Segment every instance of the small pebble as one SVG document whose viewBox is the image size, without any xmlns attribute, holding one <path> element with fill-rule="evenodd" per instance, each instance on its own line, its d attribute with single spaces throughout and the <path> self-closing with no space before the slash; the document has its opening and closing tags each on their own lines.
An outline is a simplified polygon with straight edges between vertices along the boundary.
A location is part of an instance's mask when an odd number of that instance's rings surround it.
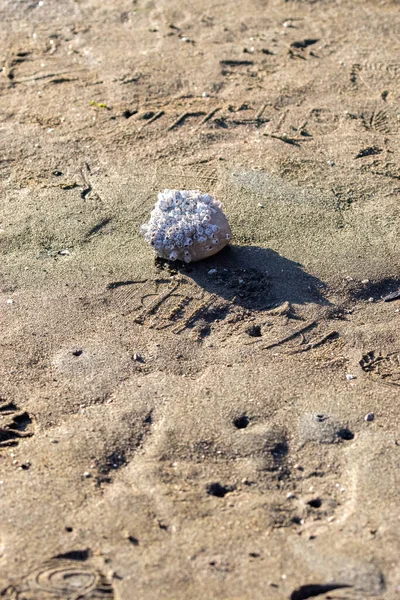
<svg viewBox="0 0 400 600">
<path fill-rule="evenodd" d="M 356 379 L 356 377 L 354 375 L 350 374 L 346 374 L 346 378 L 348 381 Z"/>
<path fill-rule="evenodd" d="M 208 272 L 209 276 L 210 275 L 217 273 L 217 269 L 213 268 L 214 269 L 210 269 Z"/>
<path fill-rule="evenodd" d="M 60 255 L 65 256 L 70 255 L 70 253 L 68 249 L 63 249 L 65 250 L 61 250 L 59 253 Z"/>
<path fill-rule="evenodd" d="M 12 305 L 14 301 L 11 299 L 7 299 L 7 304 Z"/>
<path fill-rule="evenodd" d="M 369 279 L 365 279 L 360 282 L 365 285 L 369 283 Z"/>
<path fill-rule="evenodd" d="M 258 203 L 258 207 L 260 208 L 264 208 L 264 204 L 260 203 Z"/>
<path fill-rule="evenodd" d="M 371 412 L 366 415 L 365 414 L 364 421 L 368 422 L 372 422 L 374 420 L 374 416 L 375 416 L 373 412 Z"/>
<path fill-rule="evenodd" d="M 371 298 L 368 298 L 368 302 L 374 302 L 374 298 L 373 297 L 369 297 Z"/>
<path fill-rule="evenodd" d="M 83 477 L 88 478 L 92 477 L 91 476 L 91 475 L 90 473 L 86 471 L 86 472 L 83 473 Z"/>
</svg>

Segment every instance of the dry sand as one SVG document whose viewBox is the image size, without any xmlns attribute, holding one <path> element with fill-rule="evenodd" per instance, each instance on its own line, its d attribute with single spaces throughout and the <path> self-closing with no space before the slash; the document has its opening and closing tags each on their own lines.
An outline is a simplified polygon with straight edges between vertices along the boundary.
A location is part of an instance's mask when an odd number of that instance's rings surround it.
<svg viewBox="0 0 400 600">
<path fill-rule="evenodd" d="M 232 600 L 392 599 L 400 595 L 398 494 L 399 482 L 400 301 L 384 302 L 382 297 L 400 288 L 399 201 L 400 3 L 396 0 L 257 0 L 245 2 L 122 0 L 4 0 L 0 6 L 1 74 L 0 339 L 0 597 L 5 599 Z M 204 263 L 178 269 L 157 262 L 139 234 L 139 229 L 163 187 L 196 188 L 215 194 L 224 203 L 234 233 L 231 247 Z"/>
</svg>

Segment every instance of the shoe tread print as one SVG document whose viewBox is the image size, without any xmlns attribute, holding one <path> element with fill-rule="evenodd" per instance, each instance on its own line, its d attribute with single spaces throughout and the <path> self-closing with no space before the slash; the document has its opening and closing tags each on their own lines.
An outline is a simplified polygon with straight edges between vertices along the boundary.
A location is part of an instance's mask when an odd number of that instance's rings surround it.
<svg viewBox="0 0 400 600">
<path fill-rule="evenodd" d="M 87 551 L 77 551 L 54 557 L 35 570 L 22 580 L 21 584 L 11 585 L 0 591 L 0 596 L 6 600 L 76 600 L 80 599 L 91 600 L 115 600 L 114 592 L 111 584 L 105 575 L 88 563 L 86 561 L 89 555 Z"/>
<path fill-rule="evenodd" d="M 400 386 L 400 351 L 385 352 L 379 351 L 371 351 L 364 355 L 360 361 L 360 365 L 364 372 L 365 372 L 375 379 L 387 384 L 398 386 Z"/>
</svg>

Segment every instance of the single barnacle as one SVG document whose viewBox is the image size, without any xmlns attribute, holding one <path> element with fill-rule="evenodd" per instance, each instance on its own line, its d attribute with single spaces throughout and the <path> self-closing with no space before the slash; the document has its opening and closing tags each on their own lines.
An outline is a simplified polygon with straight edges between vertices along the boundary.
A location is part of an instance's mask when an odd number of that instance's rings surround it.
<svg viewBox="0 0 400 600">
<path fill-rule="evenodd" d="M 216 253 L 229 243 L 231 231 L 221 203 L 208 194 L 203 194 L 197 190 L 166 190 L 158 194 L 158 200 L 151 213 L 149 222 L 141 227 L 140 231 L 147 243 L 152 245 L 158 256 L 174 261 L 178 259 L 188 262 L 200 260 Z M 219 234 L 217 239 L 215 233 Z"/>
</svg>

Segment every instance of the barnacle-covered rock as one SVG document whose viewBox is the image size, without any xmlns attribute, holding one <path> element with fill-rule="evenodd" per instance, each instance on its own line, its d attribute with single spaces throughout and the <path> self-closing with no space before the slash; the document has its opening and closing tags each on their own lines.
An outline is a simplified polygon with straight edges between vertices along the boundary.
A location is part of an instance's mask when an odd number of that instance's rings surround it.
<svg viewBox="0 0 400 600">
<path fill-rule="evenodd" d="M 151 214 L 149 222 L 141 226 L 141 233 L 145 239 L 154 249 L 157 255 L 163 258 L 174 261 L 179 259 L 187 263 L 200 260 L 215 254 L 228 244 L 231 236 L 231 231 L 221 203 L 210 195 L 196 190 L 171 190 L 167 189 L 158 194 L 158 200 Z"/>
</svg>

